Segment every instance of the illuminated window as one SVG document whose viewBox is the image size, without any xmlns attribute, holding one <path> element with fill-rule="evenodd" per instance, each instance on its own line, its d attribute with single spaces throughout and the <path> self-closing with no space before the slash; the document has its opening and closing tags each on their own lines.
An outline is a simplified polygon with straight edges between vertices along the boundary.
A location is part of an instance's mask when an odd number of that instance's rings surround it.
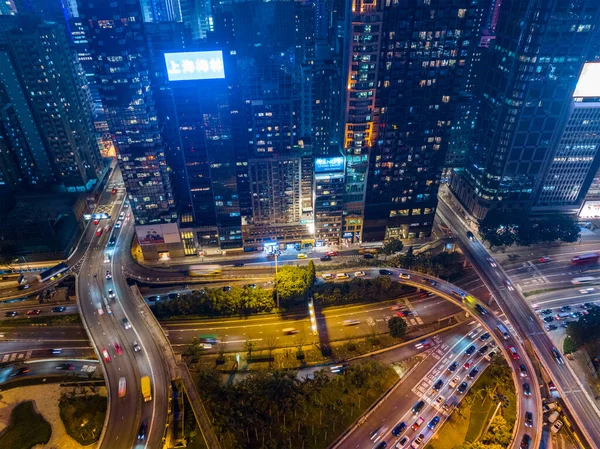
<svg viewBox="0 0 600 449">
<path fill-rule="evenodd" d="M 466 15 L 467 10 L 465 9 L 459 9 L 458 12 L 458 17 L 460 18 L 464 18 Z"/>
<path fill-rule="evenodd" d="M 444 103 L 448 103 L 450 100 L 450 96 L 442 96 L 442 102 Z"/>
<path fill-rule="evenodd" d="M 412 214 L 413 216 L 418 215 L 422 214 L 421 213 L 421 209 L 419 208 L 415 209 L 412 209 Z"/>
</svg>

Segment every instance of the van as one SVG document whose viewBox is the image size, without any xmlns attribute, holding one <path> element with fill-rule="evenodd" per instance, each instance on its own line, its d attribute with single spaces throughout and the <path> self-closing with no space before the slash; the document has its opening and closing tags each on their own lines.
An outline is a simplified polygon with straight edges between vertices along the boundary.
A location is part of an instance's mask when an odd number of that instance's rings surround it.
<svg viewBox="0 0 600 449">
<path fill-rule="evenodd" d="M 349 277 L 350 276 L 346 273 L 337 273 L 336 275 L 336 279 L 348 279 Z"/>
<path fill-rule="evenodd" d="M 331 280 L 333 278 L 332 274 L 326 273 L 324 273 L 321 275 L 324 280 Z"/>
</svg>

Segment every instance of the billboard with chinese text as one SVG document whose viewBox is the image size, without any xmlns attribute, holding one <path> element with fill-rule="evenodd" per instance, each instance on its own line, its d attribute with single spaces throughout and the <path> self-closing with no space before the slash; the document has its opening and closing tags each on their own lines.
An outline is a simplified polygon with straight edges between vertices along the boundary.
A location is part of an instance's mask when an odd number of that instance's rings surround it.
<svg viewBox="0 0 600 449">
<path fill-rule="evenodd" d="M 167 70 L 168 77 L 170 81 L 203 80 L 210 79 L 221 79 L 225 78 L 225 74 L 222 51 L 203 51 L 201 52 L 188 52 L 166 53 L 164 54 Z"/>
</svg>

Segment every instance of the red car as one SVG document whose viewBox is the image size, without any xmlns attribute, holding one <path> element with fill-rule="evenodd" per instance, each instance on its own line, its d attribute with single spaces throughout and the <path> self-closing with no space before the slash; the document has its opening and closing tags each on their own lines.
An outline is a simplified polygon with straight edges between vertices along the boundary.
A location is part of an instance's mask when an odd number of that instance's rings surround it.
<svg viewBox="0 0 600 449">
<path fill-rule="evenodd" d="M 99 224 L 99 220 L 97 219 L 95 219 L 93 223 L 94 225 L 98 225 Z"/>
<path fill-rule="evenodd" d="M 111 191 L 111 194 L 116 194 L 117 193 L 117 189 L 115 188 L 114 187 Z"/>
<path fill-rule="evenodd" d="M 338 256 L 338 252 L 336 251 L 327 251 L 326 254 L 328 256 Z"/>
<path fill-rule="evenodd" d="M 463 368 L 465 369 L 469 369 L 473 361 L 474 360 L 470 359 L 468 361 L 464 363 Z"/>
<path fill-rule="evenodd" d="M 26 315 L 38 315 L 42 312 L 41 311 L 40 309 L 33 309 L 35 310 L 30 310 L 26 312 Z"/>
<path fill-rule="evenodd" d="M 519 358 L 518 352 L 516 350 L 513 346 L 509 346 L 508 349 L 511 354 L 513 359 L 516 360 L 520 359 Z"/>
<path fill-rule="evenodd" d="M 117 355 L 119 356 L 123 354 L 123 351 L 119 343 L 115 342 L 114 345 L 115 350 Z"/>
<path fill-rule="evenodd" d="M 106 349 L 105 348 L 102 350 L 102 354 L 106 362 L 111 362 L 112 359 L 110 355 Z"/>
</svg>

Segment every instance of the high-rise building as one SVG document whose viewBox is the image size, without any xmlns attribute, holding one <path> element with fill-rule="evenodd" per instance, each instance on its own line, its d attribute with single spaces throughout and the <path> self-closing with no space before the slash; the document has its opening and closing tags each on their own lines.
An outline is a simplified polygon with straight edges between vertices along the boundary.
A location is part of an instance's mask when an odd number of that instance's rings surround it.
<svg viewBox="0 0 600 449">
<path fill-rule="evenodd" d="M 183 253 L 177 222 L 177 214 L 165 152 L 165 148 L 155 103 L 147 41 L 140 5 L 137 1 L 125 2 L 108 2 L 91 0 L 79 2 L 79 14 L 87 25 L 90 52 L 93 58 L 99 91 L 127 192 L 135 219 L 137 235 L 145 257 L 156 258 L 166 253 L 178 255 Z"/>
<path fill-rule="evenodd" d="M 345 213 L 359 219 L 364 216 L 362 241 L 378 241 L 393 237 L 406 238 L 426 237 L 430 234 L 437 202 L 437 193 L 460 94 L 464 88 L 482 22 L 483 1 L 460 0 L 450 3 L 444 0 L 421 2 L 393 2 L 353 0 L 351 29 L 347 41 L 347 88 L 344 145 L 346 160 L 346 176 Z"/>
<path fill-rule="evenodd" d="M 480 114 L 475 132 L 476 138 L 464 169 L 456 169 L 451 178 L 451 189 L 464 206 L 477 218 L 482 218 L 492 208 L 529 210 L 543 190 L 545 178 L 559 144 L 572 104 L 571 98 L 581 70 L 589 55 L 591 46 L 598 38 L 598 24 L 600 9 L 596 0 L 566 2 L 558 0 L 535 1 L 503 0 L 495 3 L 493 15 L 496 21 L 494 39 L 490 41 L 482 85 Z"/>
<path fill-rule="evenodd" d="M 345 159 L 342 155 L 327 157 L 315 158 L 314 175 L 315 180 L 314 195 L 315 237 L 317 246 L 332 245 L 336 245 L 340 243 L 342 232 L 344 206 L 345 178 L 344 171 Z"/>
<path fill-rule="evenodd" d="M 82 68 L 68 43 L 67 36 L 62 25 L 48 22 L 42 23 L 34 18 L 24 18 L 17 28 L 7 34 L 7 47 L 15 70 L 27 95 L 29 104 L 55 172 L 55 178 L 65 191 L 84 191 L 94 186 L 102 169 L 102 165 L 94 128 L 90 94 Z"/>
<path fill-rule="evenodd" d="M 537 213 L 560 212 L 574 214 L 579 212 L 583 200 L 600 165 L 600 87 L 598 83 L 600 76 L 600 62 L 585 64 L 573 95 L 570 107 L 567 113 L 566 125 L 562 129 L 562 134 L 557 139 L 557 144 L 547 173 L 535 204 L 533 211 Z"/>
</svg>

